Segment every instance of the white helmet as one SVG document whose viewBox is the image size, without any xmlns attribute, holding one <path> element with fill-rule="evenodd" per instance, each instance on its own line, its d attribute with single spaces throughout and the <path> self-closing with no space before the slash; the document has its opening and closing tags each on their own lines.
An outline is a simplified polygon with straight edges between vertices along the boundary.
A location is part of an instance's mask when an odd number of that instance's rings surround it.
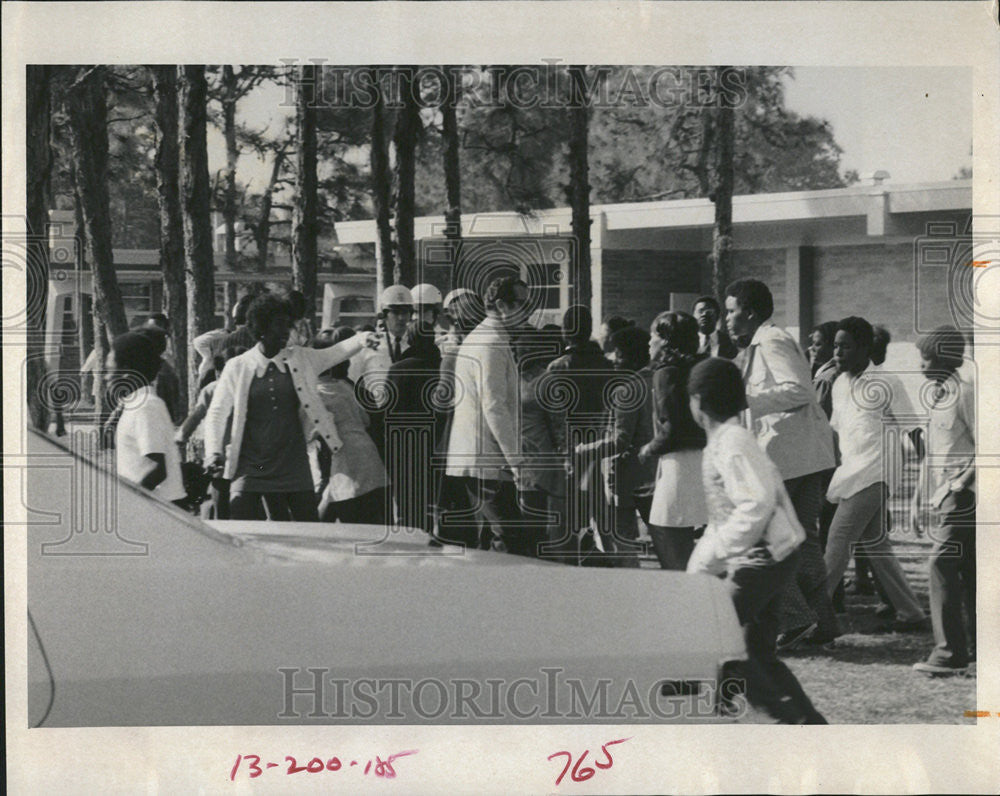
<svg viewBox="0 0 1000 796">
<path fill-rule="evenodd" d="M 454 299 L 466 294 L 472 294 L 475 292 L 467 288 L 456 288 L 449 292 L 445 298 L 443 304 L 446 309 Z"/>
<path fill-rule="evenodd" d="M 442 296 L 438 288 L 431 284 L 427 283 L 423 283 L 414 287 L 412 291 L 413 304 L 419 306 L 424 305 L 437 305 L 442 303 Z"/>
<path fill-rule="evenodd" d="M 384 289 L 379 299 L 379 307 L 381 311 L 392 306 L 413 306 L 413 298 L 409 289 L 402 285 L 393 285 Z"/>
</svg>

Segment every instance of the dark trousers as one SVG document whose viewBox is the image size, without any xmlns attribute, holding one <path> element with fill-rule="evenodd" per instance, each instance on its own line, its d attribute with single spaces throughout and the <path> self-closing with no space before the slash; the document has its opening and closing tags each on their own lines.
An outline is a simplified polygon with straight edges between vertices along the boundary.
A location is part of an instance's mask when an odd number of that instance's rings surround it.
<svg viewBox="0 0 1000 796">
<path fill-rule="evenodd" d="M 650 525 L 649 532 L 655 553 L 662 569 L 684 571 L 695 546 L 696 529 L 692 527 L 666 527 Z"/>
<path fill-rule="evenodd" d="M 439 483 L 435 513 L 435 537 L 446 544 L 459 544 L 471 549 L 476 549 L 480 547 L 481 520 L 477 518 L 473 505 L 470 501 L 464 479 L 452 476 L 442 475 Z"/>
<path fill-rule="evenodd" d="M 230 509 L 231 519 L 238 520 L 305 521 L 319 521 L 316 498 L 312 490 L 296 492 L 245 492 L 233 494 L 230 499 Z"/>
<path fill-rule="evenodd" d="M 209 489 L 209 500 L 204 503 L 202 509 L 202 516 L 207 519 L 227 520 L 231 518 L 230 507 L 230 481 L 222 478 L 212 478 Z"/>
<path fill-rule="evenodd" d="M 783 723 L 825 723 L 803 690 L 795 676 L 777 656 L 776 647 L 779 619 L 779 609 L 784 588 L 793 580 L 800 565 L 800 554 L 798 550 L 781 562 L 775 562 L 765 549 L 758 548 L 750 565 L 740 567 L 732 573 L 728 581 L 738 618 L 742 627 L 748 658 L 745 670 L 747 682 L 747 697 L 751 704 Z"/>
<path fill-rule="evenodd" d="M 822 547 L 819 538 L 818 520 L 822 502 L 824 473 L 818 472 L 787 480 L 784 484 L 796 512 L 797 517 L 806 534 L 806 538 L 799 549 L 799 565 L 794 577 L 786 588 L 781 609 L 781 630 L 784 631 L 817 623 L 817 633 L 823 636 L 835 637 L 841 633 L 827 588 L 827 576 Z"/>
<path fill-rule="evenodd" d="M 531 528 L 525 529 L 519 505 L 516 487 L 512 481 L 490 480 L 466 478 L 465 483 L 469 499 L 480 519 L 492 529 L 495 544 L 498 540 L 507 552 L 513 554 L 534 557 L 538 555 L 538 546 L 545 538 L 543 529 Z"/>
<path fill-rule="evenodd" d="M 321 502 L 319 508 L 319 521 L 331 523 L 335 522 L 363 524 L 374 524 L 385 525 L 385 520 L 387 497 L 387 491 L 385 487 L 375 489 L 353 498 L 339 501 L 331 501 Z"/>
<path fill-rule="evenodd" d="M 976 625 L 975 494 L 969 490 L 947 495 L 941 507 L 939 522 L 932 535 L 934 540 L 930 566 L 930 605 L 935 647 L 928 659 L 931 663 L 959 668 L 969 663 L 969 643 L 974 649 Z M 969 631 L 967 635 L 963 606 L 967 612 Z"/>
<path fill-rule="evenodd" d="M 523 528 L 526 533 L 538 537 L 538 546 L 535 555 L 540 558 L 553 561 L 566 562 L 567 557 L 561 546 L 544 543 L 561 542 L 565 537 L 564 499 L 553 496 L 542 490 L 520 490 L 518 495 L 523 521 Z"/>
</svg>

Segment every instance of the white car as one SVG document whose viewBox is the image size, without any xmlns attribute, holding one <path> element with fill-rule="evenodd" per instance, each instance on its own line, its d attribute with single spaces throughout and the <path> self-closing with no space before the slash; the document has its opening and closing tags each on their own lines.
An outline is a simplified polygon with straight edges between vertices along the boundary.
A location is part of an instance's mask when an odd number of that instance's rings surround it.
<svg viewBox="0 0 1000 796">
<path fill-rule="evenodd" d="M 719 721 L 720 695 L 737 688 L 731 667 L 746 656 L 740 629 L 724 584 L 715 578 L 649 570 L 575 568 L 491 552 L 429 547 L 423 532 L 406 529 L 387 535 L 381 526 L 224 522 L 205 524 L 49 437 L 30 430 L 28 503 L 29 717 L 31 726 L 380 724 L 631 723 Z"/>
</svg>

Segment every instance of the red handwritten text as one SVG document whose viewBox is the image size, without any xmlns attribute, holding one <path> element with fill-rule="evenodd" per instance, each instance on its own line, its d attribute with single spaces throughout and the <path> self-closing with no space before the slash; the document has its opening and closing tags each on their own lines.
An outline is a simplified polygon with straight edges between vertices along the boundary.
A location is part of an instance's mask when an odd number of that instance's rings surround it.
<svg viewBox="0 0 1000 796">
<path fill-rule="evenodd" d="M 242 766 L 251 779 L 257 778 L 270 769 L 285 767 L 285 774 L 336 772 L 345 766 L 339 757 L 333 756 L 328 758 L 314 757 L 304 764 L 299 764 L 297 758 L 289 755 L 284 757 L 284 763 L 269 762 L 261 763 L 261 757 L 255 754 L 239 754 L 230 772 L 230 780 L 234 781 Z M 384 761 L 378 756 L 368 760 L 363 772 L 365 776 L 371 772 L 377 777 L 391 779 L 397 776 L 393 764 L 396 759 L 415 754 L 420 750 L 408 750 L 388 756 Z M 346 765 L 349 767 L 358 765 L 358 760 L 350 760 Z"/>
<path fill-rule="evenodd" d="M 548 760 L 564 755 L 566 759 L 564 767 L 555 782 L 556 787 L 560 784 L 572 765 L 571 778 L 573 782 L 582 782 L 588 780 L 594 776 L 596 772 L 594 767 L 583 765 L 585 759 L 589 753 L 589 749 L 584 751 L 573 766 L 573 757 L 569 751 L 559 751 L 548 756 Z M 606 770 L 611 768 L 614 762 L 608 748 L 616 744 L 620 744 L 631 739 L 626 738 L 609 741 L 601 746 L 601 750 L 605 759 L 605 763 L 595 758 L 594 765 L 598 769 Z"/>
</svg>

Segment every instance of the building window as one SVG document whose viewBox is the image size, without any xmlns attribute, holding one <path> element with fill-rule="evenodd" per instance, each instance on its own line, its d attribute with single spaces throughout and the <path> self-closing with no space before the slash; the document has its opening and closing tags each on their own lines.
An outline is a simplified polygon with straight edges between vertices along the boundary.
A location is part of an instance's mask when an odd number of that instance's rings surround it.
<svg viewBox="0 0 1000 796">
<path fill-rule="evenodd" d="M 532 295 L 532 300 L 537 308 L 530 319 L 532 325 L 539 326 L 549 323 L 560 324 L 563 314 L 568 306 L 568 299 L 572 285 L 566 265 L 554 263 L 545 263 L 542 267 L 542 283 L 532 283 L 536 275 L 530 272 L 526 265 L 521 267 L 521 278 L 528 282 Z"/>
<path fill-rule="evenodd" d="M 152 285 L 148 282 L 121 282 L 120 286 L 124 307 L 129 318 L 142 314 L 147 315 L 153 313 L 152 292 Z"/>
<path fill-rule="evenodd" d="M 372 322 L 375 316 L 375 303 L 371 297 L 361 296 L 346 296 L 340 299 L 338 322 L 352 326 Z"/>
<path fill-rule="evenodd" d="M 214 314 L 217 316 L 225 316 L 225 300 L 226 283 L 219 284 L 217 282 L 214 286 Z"/>
</svg>

